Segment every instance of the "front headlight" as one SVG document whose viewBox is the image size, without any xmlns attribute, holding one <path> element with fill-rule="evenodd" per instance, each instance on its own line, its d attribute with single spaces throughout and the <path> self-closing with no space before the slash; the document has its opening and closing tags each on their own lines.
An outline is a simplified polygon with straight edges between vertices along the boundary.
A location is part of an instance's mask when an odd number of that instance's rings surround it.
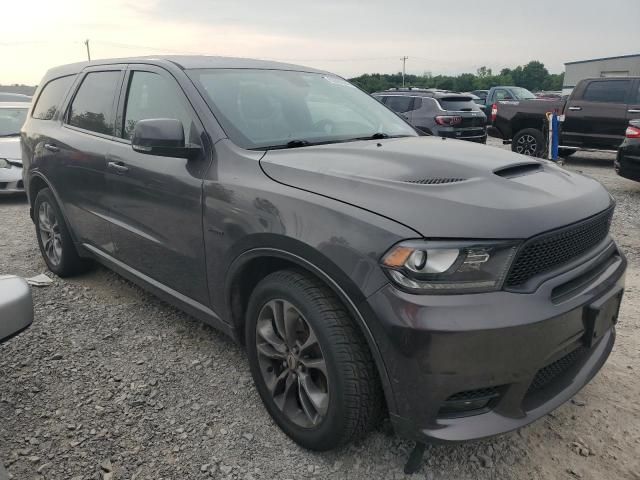
<svg viewBox="0 0 640 480">
<path fill-rule="evenodd" d="M 500 290 L 502 286 L 516 251 L 518 242 L 510 241 L 434 241 L 412 240 L 399 243 L 390 249 L 383 257 L 381 263 L 393 282 L 401 288 L 415 293 L 434 294 L 476 293 Z"/>
<path fill-rule="evenodd" d="M 0 168 L 10 168 L 11 166 L 11 165 L 6 159 L 2 158 L 0 158 Z"/>
</svg>

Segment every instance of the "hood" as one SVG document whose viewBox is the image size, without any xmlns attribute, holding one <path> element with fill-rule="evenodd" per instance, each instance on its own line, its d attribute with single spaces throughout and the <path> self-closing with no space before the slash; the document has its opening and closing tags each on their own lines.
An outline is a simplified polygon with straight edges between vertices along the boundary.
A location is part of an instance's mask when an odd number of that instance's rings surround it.
<svg viewBox="0 0 640 480">
<path fill-rule="evenodd" d="M 13 163 L 17 163 L 22 164 L 20 140 L 19 135 L 14 137 L 0 137 L 0 158 L 4 158 L 11 161 Z"/>
<path fill-rule="evenodd" d="M 611 198 L 605 189 L 595 180 L 562 169 L 550 162 L 520 155 L 501 149 L 473 143 L 432 137 L 410 137 L 404 138 L 347 143 L 268 151 L 260 161 L 264 172 L 275 181 L 351 204 L 389 218 L 411 228 L 421 236 L 433 238 L 527 238 L 539 233 L 566 225 L 595 214 L 610 206 Z"/>
</svg>

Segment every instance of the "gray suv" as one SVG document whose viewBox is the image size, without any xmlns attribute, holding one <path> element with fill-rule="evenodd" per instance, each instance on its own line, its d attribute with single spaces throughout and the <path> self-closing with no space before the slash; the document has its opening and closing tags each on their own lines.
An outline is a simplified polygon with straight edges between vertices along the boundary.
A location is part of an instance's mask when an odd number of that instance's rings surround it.
<svg viewBox="0 0 640 480">
<path fill-rule="evenodd" d="M 467 94 L 461 94 L 431 89 L 403 88 L 397 88 L 372 94 L 376 98 L 411 124 L 419 131 L 427 134 L 482 143 L 486 143 L 487 137 L 487 118 L 480 107 L 474 100 L 474 96 Z"/>
<path fill-rule="evenodd" d="M 368 95 L 336 75 L 304 67 L 254 60 L 207 57 L 167 57 L 103 60 L 52 68 L 42 80 L 21 135 L 25 181 L 40 249 L 49 269 L 61 277 L 77 274 L 96 260 L 245 345 L 254 382 L 267 410 L 284 432 L 305 448 L 327 451 L 361 436 L 387 415 L 397 433 L 420 442 L 469 440 L 510 431 L 538 419 L 571 398 L 599 371 L 613 347 L 617 314 L 622 295 L 626 261 L 609 234 L 614 202 L 597 181 L 562 169 L 552 163 L 478 145 L 419 135 L 409 124 Z"/>
</svg>

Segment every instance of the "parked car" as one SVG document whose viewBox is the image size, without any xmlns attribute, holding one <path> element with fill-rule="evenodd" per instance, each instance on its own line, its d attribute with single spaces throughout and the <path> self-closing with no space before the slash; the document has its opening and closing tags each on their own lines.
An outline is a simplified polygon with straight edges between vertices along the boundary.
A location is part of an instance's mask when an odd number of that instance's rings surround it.
<svg viewBox="0 0 640 480">
<path fill-rule="evenodd" d="M 551 100 L 561 99 L 563 96 L 562 91 L 542 91 L 538 92 L 535 92 L 535 94 L 536 98 L 541 99 L 553 99 Z"/>
<path fill-rule="evenodd" d="M 486 99 L 488 95 L 489 91 L 490 90 L 476 90 L 469 92 L 474 95 L 480 99 L 483 100 L 483 103 L 486 103 Z"/>
<path fill-rule="evenodd" d="M 0 102 L 0 196 L 9 194 L 24 193 L 24 189 L 22 177 L 22 162 L 20 146 L 20 129 L 25 120 L 30 104 L 28 103 L 10 103 Z"/>
<path fill-rule="evenodd" d="M 538 159 L 525 159 L 510 152 L 418 134 L 408 123 L 341 77 L 305 67 L 257 60 L 186 56 L 104 60 L 61 66 L 46 73 L 21 134 L 26 185 L 40 250 L 49 269 L 63 278 L 80 272 L 94 259 L 245 344 L 251 372 L 264 405 L 283 431 L 303 447 L 318 450 L 333 449 L 365 434 L 386 413 L 397 433 L 420 442 L 471 440 L 516 429 L 546 415 L 576 394 L 601 368 L 613 347 L 627 261 L 608 233 L 614 206 L 609 193 L 596 181 Z"/>
<path fill-rule="evenodd" d="M 619 148 L 614 165 L 615 171 L 621 176 L 633 180 L 640 181 L 640 120 L 631 120 L 625 134 L 625 139 Z"/>
<path fill-rule="evenodd" d="M 485 114 L 488 118 L 488 123 L 492 124 L 492 110 L 497 102 L 526 100 L 537 98 L 534 94 L 525 88 L 513 86 L 496 86 L 489 89 L 484 97 L 484 102 L 482 109 Z M 481 91 L 474 91 L 473 93 L 479 96 L 476 92 L 483 92 Z"/>
<path fill-rule="evenodd" d="M 15 93 L 4 92 L 0 92 L 0 102 L 7 102 L 30 103 L 32 98 L 32 97 L 23 94 Z"/>
<path fill-rule="evenodd" d="M 420 131 L 429 134 L 444 137 L 486 143 L 487 136 L 486 125 L 486 117 L 470 95 L 461 94 L 424 89 L 395 89 L 371 94 L 382 103 L 401 116 Z"/>
<path fill-rule="evenodd" d="M 640 119 L 640 78 L 600 78 L 581 80 L 567 99 L 510 102 L 497 104 L 495 108 L 493 126 L 490 130 L 491 134 L 511 143 L 513 151 L 539 157 L 545 151 L 546 143 L 544 132 L 546 121 L 546 113 L 555 111 L 565 117 L 561 127 L 560 144 L 560 156 L 572 155 L 579 147 L 608 150 L 616 150 L 623 140 L 629 120 Z"/>
<path fill-rule="evenodd" d="M 29 327 L 33 320 L 33 306 L 30 287 L 24 279 L 15 276 L 5 275 L 0 275 L 0 343 L 5 342 Z"/>
</svg>

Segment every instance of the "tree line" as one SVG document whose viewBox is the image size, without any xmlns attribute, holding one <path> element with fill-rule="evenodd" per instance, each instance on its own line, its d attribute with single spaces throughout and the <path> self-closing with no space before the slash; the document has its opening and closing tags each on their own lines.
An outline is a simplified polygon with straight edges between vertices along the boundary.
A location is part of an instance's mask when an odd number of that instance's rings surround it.
<svg viewBox="0 0 640 480">
<path fill-rule="evenodd" d="M 558 91 L 562 89 L 564 74 L 550 74 L 542 62 L 534 60 L 526 64 L 512 69 L 508 68 L 502 69 L 499 74 L 494 74 L 491 68 L 481 67 L 475 73 L 464 73 L 456 76 L 440 75 L 433 76 L 428 72 L 421 76 L 417 75 L 405 75 L 405 86 L 428 88 L 435 88 L 454 91 L 465 92 L 482 89 L 488 89 L 494 86 L 503 85 L 513 85 L 523 87 L 533 91 Z M 349 80 L 369 93 L 402 86 L 402 73 L 395 74 L 365 74 Z"/>
</svg>

